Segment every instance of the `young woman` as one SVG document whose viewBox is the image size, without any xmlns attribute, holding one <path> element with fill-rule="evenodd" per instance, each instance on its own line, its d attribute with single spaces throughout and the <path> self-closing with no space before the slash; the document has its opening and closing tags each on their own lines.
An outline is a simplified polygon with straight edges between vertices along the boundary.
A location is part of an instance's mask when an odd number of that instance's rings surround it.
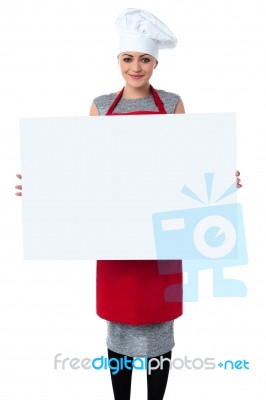
<svg viewBox="0 0 266 400">
<path fill-rule="evenodd" d="M 155 367 L 161 361 L 161 357 L 171 359 L 172 350 L 175 345 L 174 338 L 174 320 L 182 314 L 182 260 L 163 261 L 151 260 L 97 260 L 97 296 L 96 300 L 97 314 L 107 320 L 107 350 L 110 364 L 113 359 L 119 360 L 121 368 L 118 373 L 114 374 L 110 370 L 115 400 L 129 400 L 131 391 L 132 365 L 133 357 L 147 357 L 150 363 L 154 357 Z M 149 81 L 158 65 L 159 49 L 176 47 L 176 38 L 166 25 L 151 14 L 143 10 L 129 8 L 117 18 L 116 25 L 120 34 L 120 40 L 118 54 L 118 63 L 126 85 L 120 92 L 103 95 L 95 98 L 90 109 L 90 116 L 100 116 L 181 113 L 185 112 L 183 102 L 178 94 L 154 89 Z M 148 400 L 159 400 L 163 399 L 167 383 L 170 363 L 166 361 L 147 375 Z M 173 284 L 177 288 L 175 301 L 167 302 L 164 297 L 165 289 Z M 122 362 L 127 355 L 127 368 Z M 17 184 L 16 189 L 22 190 L 22 186 Z M 237 186 L 241 187 L 240 181 L 237 177 Z M 22 175 L 16 174 L 20 180 Z M 15 194 L 22 195 L 21 191 Z M 240 176 L 238 171 L 235 176 Z"/>
</svg>

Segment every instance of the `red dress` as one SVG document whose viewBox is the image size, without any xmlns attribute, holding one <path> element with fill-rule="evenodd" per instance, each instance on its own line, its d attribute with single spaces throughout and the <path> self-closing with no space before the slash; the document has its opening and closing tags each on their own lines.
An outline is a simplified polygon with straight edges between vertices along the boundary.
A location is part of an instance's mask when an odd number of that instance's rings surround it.
<svg viewBox="0 0 266 400">
<path fill-rule="evenodd" d="M 135 325 L 149 324 L 169 321 L 177 318 L 182 315 L 182 260 L 97 260 L 97 267 L 96 290 L 96 312 L 98 316 L 109 321 L 117 322 Z M 159 112 L 149 111 L 136 111 L 123 114 L 124 115 L 157 114 L 166 114 L 166 111 L 158 94 L 152 86 L 150 86 L 155 103 L 158 108 Z M 106 115 L 122 115 L 113 112 L 123 93 L 123 88 L 108 110 Z"/>
</svg>

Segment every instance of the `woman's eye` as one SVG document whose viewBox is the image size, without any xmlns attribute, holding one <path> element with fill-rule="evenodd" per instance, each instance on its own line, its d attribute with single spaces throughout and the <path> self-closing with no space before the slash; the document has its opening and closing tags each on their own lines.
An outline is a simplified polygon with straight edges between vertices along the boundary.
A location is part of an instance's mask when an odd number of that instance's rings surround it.
<svg viewBox="0 0 266 400">
<path fill-rule="evenodd" d="M 123 61 L 126 62 L 130 62 L 131 60 L 131 58 L 124 58 Z"/>
<path fill-rule="evenodd" d="M 148 58 L 144 58 L 143 57 L 142 62 L 147 63 L 151 60 Z"/>
</svg>

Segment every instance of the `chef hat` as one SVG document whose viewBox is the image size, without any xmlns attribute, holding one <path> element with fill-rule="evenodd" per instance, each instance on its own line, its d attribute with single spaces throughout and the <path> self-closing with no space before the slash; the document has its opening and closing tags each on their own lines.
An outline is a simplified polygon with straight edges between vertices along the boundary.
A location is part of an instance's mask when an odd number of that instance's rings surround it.
<svg viewBox="0 0 266 400">
<path fill-rule="evenodd" d="M 177 41 L 176 37 L 162 21 L 150 13 L 141 9 L 132 8 L 128 8 L 117 17 L 116 24 L 117 29 L 120 35 L 119 48 L 119 53 L 127 51 L 133 51 L 146 53 L 151 55 L 158 60 L 159 49 L 173 48 L 176 47 Z"/>
</svg>

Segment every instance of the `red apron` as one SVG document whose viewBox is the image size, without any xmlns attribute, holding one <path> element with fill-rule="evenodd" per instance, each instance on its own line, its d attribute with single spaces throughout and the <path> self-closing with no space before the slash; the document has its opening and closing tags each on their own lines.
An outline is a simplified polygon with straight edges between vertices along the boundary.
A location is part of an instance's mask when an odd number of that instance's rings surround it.
<svg viewBox="0 0 266 400">
<path fill-rule="evenodd" d="M 176 260 L 97 260 L 97 267 L 96 290 L 96 312 L 98 316 L 109 321 L 138 325 L 165 322 L 175 319 L 182 315 L 182 260 Z M 160 98 L 154 88 L 150 86 L 155 103 L 158 108 L 159 112 L 147 111 L 138 111 L 122 114 L 112 113 L 122 96 L 123 88 L 107 111 L 106 115 L 130 115 L 153 114 L 166 114 L 166 111 Z"/>
</svg>

